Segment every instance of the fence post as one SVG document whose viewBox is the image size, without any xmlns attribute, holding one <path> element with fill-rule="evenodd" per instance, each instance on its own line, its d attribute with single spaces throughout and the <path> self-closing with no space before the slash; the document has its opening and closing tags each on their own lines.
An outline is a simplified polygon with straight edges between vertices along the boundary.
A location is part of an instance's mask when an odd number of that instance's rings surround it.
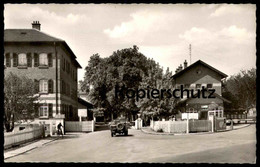
<svg viewBox="0 0 260 167">
<path fill-rule="evenodd" d="M 92 132 L 94 132 L 94 130 L 95 124 L 93 119 L 91 123 L 92 123 Z"/>
<path fill-rule="evenodd" d="M 231 122 L 230 129 L 233 130 L 233 120 L 231 118 Z"/>
<path fill-rule="evenodd" d="M 169 119 L 168 124 L 168 132 L 171 133 L 171 121 Z"/>
<path fill-rule="evenodd" d="M 187 126 L 186 133 L 189 133 L 189 113 L 187 113 Z"/>
</svg>

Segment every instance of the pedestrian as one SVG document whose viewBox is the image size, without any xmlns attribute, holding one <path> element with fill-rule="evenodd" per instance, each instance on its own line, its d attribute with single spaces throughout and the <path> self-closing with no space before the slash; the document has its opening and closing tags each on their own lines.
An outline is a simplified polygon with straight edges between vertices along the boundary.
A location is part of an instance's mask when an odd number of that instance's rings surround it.
<svg viewBox="0 0 260 167">
<path fill-rule="evenodd" d="M 60 135 L 61 134 L 63 138 L 62 126 L 61 122 L 57 125 L 58 131 L 58 135 Z"/>
</svg>

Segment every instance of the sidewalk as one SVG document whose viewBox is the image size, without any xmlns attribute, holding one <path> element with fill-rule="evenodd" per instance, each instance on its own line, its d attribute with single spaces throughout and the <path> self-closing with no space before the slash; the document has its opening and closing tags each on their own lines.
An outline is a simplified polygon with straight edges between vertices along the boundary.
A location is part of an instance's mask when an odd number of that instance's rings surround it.
<svg viewBox="0 0 260 167">
<path fill-rule="evenodd" d="M 155 135 L 195 135 L 210 134 L 221 132 L 231 131 L 232 130 L 228 127 L 230 126 L 227 126 L 226 130 L 215 132 L 207 132 L 191 133 L 171 133 L 157 132 L 153 131 L 150 127 L 145 127 L 141 128 L 141 131 L 144 133 Z M 233 126 L 233 130 L 235 130 L 246 127 L 250 126 L 250 124 L 240 124 L 242 125 L 237 125 Z"/>
<path fill-rule="evenodd" d="M 55 136 L 51 136 L 53 137 L 49 137 L 38 140 L 28 143 L 22 144 L 24 145 L 19 146 L 19 148 L 15 149 L 10 149 L 4 150 L 4 159 L 7 159 L 24 153 L 39 147 L 43 147 L 42 146 L 56 140 L 60 138 L 61 137 Z"/>
</svg>

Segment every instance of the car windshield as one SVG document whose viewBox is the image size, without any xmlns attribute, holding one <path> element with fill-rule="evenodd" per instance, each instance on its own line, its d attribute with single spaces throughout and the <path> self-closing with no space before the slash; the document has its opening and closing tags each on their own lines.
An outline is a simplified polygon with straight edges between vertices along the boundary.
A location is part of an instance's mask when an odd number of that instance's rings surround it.
<svg viewBox="0 0 260 167">
<path fill-rule="evenodd" d="M 115 120 L 114 119 L 114 123 L 125 123 L 126 121 L 126 119 L 124 118 L 120 118 Z"/>
</svg>

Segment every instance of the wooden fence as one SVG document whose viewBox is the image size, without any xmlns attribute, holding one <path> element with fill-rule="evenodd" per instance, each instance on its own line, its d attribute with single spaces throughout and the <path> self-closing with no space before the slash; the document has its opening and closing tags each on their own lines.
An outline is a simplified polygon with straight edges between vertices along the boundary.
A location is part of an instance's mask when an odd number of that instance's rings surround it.
<svg viewBox="0 0 260 167">
<path fill-rule="evenodd" d="M 83 122 L 75 121 L 65 121 L 65 132 L 93 132 L 95 128 L 95 122 L 93 121 L 81 121 Z"/>
<path fill-rule="evenodd" d="M 152 121 L 151 119 L 151 122 L 150 127 L 155 131 L 161 130 L 166 133 L 187 133 L 187 122 L 186 120 L 182 121 Z M 210 120 L 189 120 L 189 132 L 207 132 L 212 131 L 212 124 Z"/>
<path fill-rule="evenodd" d="M 212 122 L 209 120 L 190 120 L 189 123 L 189 131 L 192 132 L 207 132 L 212 131 Z"/>
<path fill-rule="evenodd" d="M 4 133 L 4 149 L 9 148 L 13 146 L 22 144 L 27 142 L 30 141 L 44 137 L 44 126 L 36 126 L 38 127 L 34 127 L 30 128 L 15 132 L 12 132 Z"/>
</svg>

